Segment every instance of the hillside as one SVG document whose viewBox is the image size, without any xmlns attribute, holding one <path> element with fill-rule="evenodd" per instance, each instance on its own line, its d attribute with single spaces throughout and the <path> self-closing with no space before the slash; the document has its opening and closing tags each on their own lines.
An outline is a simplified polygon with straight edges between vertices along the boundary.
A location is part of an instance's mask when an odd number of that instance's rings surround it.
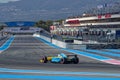
<svg viewBox="0 0 120 80">
<path fill-rule="evenodd" d="M 51 19 L 63 19 L 69 16 L 75 15 L 79 15 L 82 14 L 82 13 L 90 8 L 97 7 L 95 6 L 107 3 L 109 3 L 107 4 L 112 3 L 120 1 L 120 0 L 20 0 L 20 1 L 5 3 L 0 3 L 0 21 L 17 21 L 15 20 L 20 21 L 20 20 L 24 21 L 22 20 L 36 21 L 42 19 L 46 20 Z"/>
</svg>

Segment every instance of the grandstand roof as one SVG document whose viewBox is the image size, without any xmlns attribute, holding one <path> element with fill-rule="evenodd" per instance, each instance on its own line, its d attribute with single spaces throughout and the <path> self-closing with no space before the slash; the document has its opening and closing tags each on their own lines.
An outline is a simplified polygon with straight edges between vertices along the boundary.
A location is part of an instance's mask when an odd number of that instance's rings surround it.
<svg viewBox="0 0 120 80">
<path fill-rule="evenodd" d="M 100 14 L 113 13 L 120 13 L 120 2 L 115 2 L 117 3 L 106 4 L 106 3 L 102 5 L 99 5 L 95 8 L 90 9 L 87 11 L 85 12 L 88 14 L 94 14 L 95 15 Z"/>
<path fill-rule="evenodd" d="M 86 17 L 99 15 L 112 14 L 120 14 L 120 2 L 116 2 L 116 3 L 107 4 L 107 3 L 100 5 L 99 5 L 96 7 L 88 9 L 87 11 L 82 14 L 87 14 L 85 16 L 81 15 L 80 17 L 80 15 L 76 16 L 71 16 L 67 18 L 77 18 Z"/>
</svg>

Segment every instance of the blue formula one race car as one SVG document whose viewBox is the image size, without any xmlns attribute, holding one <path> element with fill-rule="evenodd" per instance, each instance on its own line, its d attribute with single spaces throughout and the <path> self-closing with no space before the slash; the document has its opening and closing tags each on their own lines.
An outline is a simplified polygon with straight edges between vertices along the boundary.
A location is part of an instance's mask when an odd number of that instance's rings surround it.
<svg viewBox="0 0 120 80">
<path fill-rule="evenodd" d="M 76 64 L 80 63 L 79 62 L 79 57 L 78 59 L 77 55 L 66 55 L 63 53 L 59 54 L 57 55 L 59 56 L 54 57 L 52 57 L 48 56 L 50 57 L 45 56 L 41 59 L 40 60 L 41 63 L 45 63 L 49 62 L 54 63 L 67 64 L 71 63 Z"/>
</svg>

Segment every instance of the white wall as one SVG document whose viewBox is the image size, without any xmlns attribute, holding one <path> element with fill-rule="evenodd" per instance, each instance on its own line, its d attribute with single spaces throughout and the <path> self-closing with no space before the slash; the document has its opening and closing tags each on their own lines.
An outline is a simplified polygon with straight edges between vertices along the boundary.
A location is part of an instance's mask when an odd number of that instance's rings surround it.
<svg viewBox="0 0 120 80">
<path fill-rule="evenodd" d="M 57 39 L 52 39 L 52 44 L 53 44 L 62 48 L 75 49 L 86 49 L 86 45 L 79 44 L 67 43 L 61 41 L 55 40 Z M 49 42 L 51 42 L 51 38 L 46 37 L 41 35 L 35 34 L 32 36 L 36 37 L 34 36 L 39 37 Z"/>
<path fill-rule="evenodd" d="M 67 46 L 68 44 L 64 42 L 53 39 L 52 38 L 52 43 L 62 48 L 67 48 Z"/>
</svg>

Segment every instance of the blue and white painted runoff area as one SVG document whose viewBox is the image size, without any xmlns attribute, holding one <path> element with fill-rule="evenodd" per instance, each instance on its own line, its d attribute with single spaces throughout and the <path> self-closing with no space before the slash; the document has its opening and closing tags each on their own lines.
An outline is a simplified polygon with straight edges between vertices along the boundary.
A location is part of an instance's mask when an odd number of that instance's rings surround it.
<svg viewBox="0 0 120 80">
<path fill-rule="evenodd" d="M 120 54 L 115 53 L 111 52 L 107 52 L 99 50 L 88 50 L 86 51 L 93 52 L 100 54 L 106 54 L 111 56 L 120 57 Z"/>
<path fill-rule="evenodd" d="M 100 77 L 82 77 L 82 76 L 81 77 L 79 76 L 79 77 L 74 77 L 74 76 L 72 76 L 70 77 L 70 76 L 43 76 L 43 75 L 39 76 L 38 75 L 13 75 L 13 74 L 10 75 L 9 73 L 8 75 L 5 74 L 1 74 L 1 79 L 33 79 L 34 80 L 34 79 L 37 79 L 37 80 L 119 80 L 120 78 L 100 78 Z M 6 76 L 8 76 L 6 77 Z M 7 77 L 9 77 L 7 78 Z"/>
<path fill-rule="evenodd" d="M 0 72 L 13 73 L 11 74 L 0 74 L 0 78 L 3 79 L 13 79 L 11 78 L 16 79 L 41 79 L 56 80 L 84 80 L 82 79 L 89 80 L 103 80 L 101 79 L 108 80 L 119 80 L 120 78 L 120 74 L 118 73 L 113 73 L 97 72 L 78 72 L 62 71 L 52 71 L 36 70 L 28 70 L 16 69 L 0 68 Z M 104 77 L 105 78 L 101 77 L 97 77 L 98 76 L 106 76 L 106 78 Z M 93 76 L 91 77 L 85 77 L 87 76 Z M 37 75 L 32 75 L 32 74 L 36 74 Z M 74 75 L 75 76 L 70 76 L 70 75 Z M 28 72 L 29 74 L 29 75 L 27 74 Z M 95 76 L 96 76 L 96 77 L 92 77 Z M 110 77 L 112 78 L 107 78 Z M 25 75 L 22 75 L 23 74 Z M 117 78 L 114 78 L 115 77 Z"/>
<path fill-rule="evenodd" d="M 10 37 L 0 48 L 0 52 L 1 52 L 9 48 L 11 44 L 14 39 L 14 36 Z"/>
<path fill-rule="evenodd" d="M 0 68 L 0 78 L 1 80 L 6 79 L 34 79 L 38 80 L 36 79 L 41 80 L 84 80 L 82 79 L 89 80 L 120 80 L 120 74 L 118 73 L 112 73 L 96 72 L 78 72 L 62 71 L 55 71 L 39 70 L 34 70 L 14 69 L 4 68 Z M 86 52 L 74 50 L 61 48 L 51 43 L 44 40 L 45 39 L 37 38 L 46 44 L 55 48 L 61 49 L 66 51 L 75 53 L 76 54 L 82 55 L 93 58 L 99 60 L 109 60 L 110 58 L 98 55 L 92 54 Z M 1 51 L 3 51 L 10 47 L 10 46 L 14 39 L 14 37 L 10 37 L 0 48 Z M 101 77 L 101 76 L 105 76 L 106 77 Z"/>
<path fill-rule="evenodd" d="M 111 52 L 120 53 L 120 50 L 114 49 L 105 49 L 109 52 Z"/>
<path fill-rule="evenodd" d="M 39 37 L 37 37 L 37 38 L 46 44 L 55 48 L 61 49 L 66 51 L 74 53 L 80 55 L 92 58 L 93 59 L 94 59 L 107 63 L 116 65 L 120 65 L 120 60 L 118 60 L 107 57 L 95 54 L 90 53 L 88 52 L 80 51 L 76 50 L 68 49 L 61 48 L 43 39 Z M 103 53 L 114 56 L 118 56 L 120 54 L 114 54 L 112 53 L 108 54 L 108 52 L 103 51 L 105 52 L 95 50 L 91 50 L 91 51 L 103 54 Z"/>
</svg>

